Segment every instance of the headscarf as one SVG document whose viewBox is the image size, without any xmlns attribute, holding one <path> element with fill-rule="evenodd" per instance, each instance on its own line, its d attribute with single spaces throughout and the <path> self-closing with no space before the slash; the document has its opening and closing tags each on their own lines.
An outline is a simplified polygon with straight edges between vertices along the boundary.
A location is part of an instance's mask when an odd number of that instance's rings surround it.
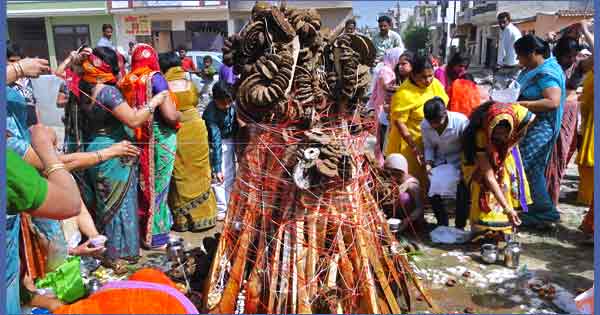
<svg viewBox="0 0 600 315">
<path fill-rule="evenodd" d="M 132 53 L 131 72 L 124 77 L 119 83 L 119 87 L 129 105 L 135 108 L 141 107 L 145 105 L 147 100 L 147 90 L 146 83 L 150 83 L 150 75 L 160 70 L 158 62 L 158 56 L 154 48 L 146 44 L 138 44 L 134 46 Z"/>
<path fill-rule="evenodd" d="M 517 119 L 514 111 L 512 105 L 503 103 L 494 103 L 488 110 L 484 122 L 485 134 L 487 141 L 486 151 L 490 159 L 490 163 L 497 181 L 501 184 L 504 168 L 504 161 L 510 153 L 511 149 L 516 142 L 513 135 Z M 493 205 L 496 201 L 490 188 L 486 185 L 482 185 L 480 191 L 478 200 L 481 211 L 487 213 L 492 212 Z M 492 136 L 494 129 L 502 122 L 507 122 L 510 129 L 508 141 L 500 147 L 492 142 Z"/>
<path fill-rule="evenodd" d="M 99 57 L 91 53 L 88 58 L 88 59 L 84 61 L 82 65 L 84 74 L 82 79 L 86 82 L 93 84 L 100 84 L 104 83 L 117 84 L 117 77 L 113 74 L 111 66 L 105 62 Z"/>
<path fill-rule="evenodd" d="M 448 110 L 461 113 L 468 117 L 469 117 L 473 110 L 480 105 L 481 101 L 481 96 L 478 88 L 476 84 L 470 80 L 462 79 L 458 79 L 453 82 L 449 91 L 449 99 Z"/>
<path fill-rule="evenodd" d="M 182 80 L 186 79 L 187 72 L 180 66 L 176 66 L 178 67 L 173 67 L 168 70 L 167 71 L 164 75 L 165 79 L 168 81 Z M 180 109 L 179 100 L 173 91 L 169 90 L 169 95 L 170 93 L 171 98 L 175 104 L 177 109 Z"/>
<path fill-rule="evenodd" d="M 390 67 L 393 72 L 399 62 L 399 60 L 400 56 L 404 53 L 404 49 L 399 47 L 396 47 L 386 50 L 383 57 L 383 62 L 385 66 Z"/>
<path fill-rule="evenodd" d="M 182 80 L 186 78 L 186 74 L 185 70 L 180 66 L 176 66 L 178 67 L 173 67 L 168 69 L 164 75 L 166 80 L 169 81 Z"/>
<path fill-rule="evenodd" d="M 152 71 L 160 71 L 159 62 L 158 56 L 154 48 L 147 44 L 141 43 L 135 45 L 132 51 L 131 70 L 134 71 L 138 70 L 139 68 L 148 67 Z"/>
<path fill-rule="evenodd" d="M 516 116 L 511 105 L 503 103 L 494 103 L 488 110 L 485 123 L 486 136 L 488 140 L 488 145 L 487 152 L 493 163 L 492 167 L 500 169 L 505 159 L 509 155 L 509 150 L 512 146 L 512 136 L 515 126 Z M 492 136 L 494 129 L 502 122 L 507 122 L 509 126 L 509 140 L 504 145 L 500 146 L 497 145 L 492 142 Z"/>
</svg>

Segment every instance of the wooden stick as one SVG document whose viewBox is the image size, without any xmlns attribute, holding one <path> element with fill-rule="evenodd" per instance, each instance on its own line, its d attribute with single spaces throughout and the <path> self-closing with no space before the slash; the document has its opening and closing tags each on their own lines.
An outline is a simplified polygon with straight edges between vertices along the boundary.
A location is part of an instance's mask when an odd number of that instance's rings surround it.
<svg viewBox="0 0 600 315">
<path fill-rule="evenodd" d="M 297 281 L 298 304 L 297 313 L 302 314 L 308 314 L 312 313 L 308 293 L 306 270 L 306 248 L 304 240 L 304 225 L 306 206 L 305 200 L 306 196 L 305 194 L 300 194 L 300 208 L 301 214 L 297 216 L 296 225 L 296 237 Z"/>
<path fill-rule="evenodd" d="M 248 209 L 245 217 L 249 220 L 245 220 L 246 224 L 238 241 L 238 246 L 227 284 L 220 302 L 215 308 L 210 311 L 211 314 L 233 314 L 235 310 L 236 301 L 243 279 L 245 268 L 247 261 L 247 255 L 249 247 L 252 241 L 253 228 L 254 222 L 254 209 Z"/>
<path fill-rule="evenodd" d="M 298 243 L 298 238 L 296 233 L 297 231 L 297 222 L 293 222 L 291 225 L 292 232 L 292 242 L 290 247 L 291 255 L 290 265 L 292 270 L 291 275 L 291 287 L 290 294 L 291 292 L 290 302 L 291 300 L 290 307 L 290 314 L 297 314 L 296 308 L 297 309 L 298 300 L 297 295 L 298 297 L 298 268 L 297 261 L 298 259 L 297 254 L 296 247 Z"/>
<path fill-rule="evenodd" d="M 347 290 L 354 290 L 355 288 L 354 269 L 348 255 L 348 251 L 345 245 L 343 233 L 340 229 L 337 239 L 337 244 L 339 252 L 340 257 L 340 271 L 342 279 L 341 284 L 342 282 Z M 344 298 L 345 309 L 349 312 L 353 312 L 354 308 L 356 307 L 355 303 L 356 299 L 353 296 L 349 298 Z"/>
<path fill-rule="evenodd" d="M 281 280 L 279 288 L 279 296 L 277 309 L 277 313 L 280 314 L 287 313 L 288 286 L 289 279 L 290 275 L 290 271 L 291 241 L 291 236 L 289 231 L 287 227 L 284 233 L 283 258 L 281 268 Z"/>
<path fill-rule="evenodd" d="M 375 274 L 377 278 L 389 305 L 389 309 L 395 314 L 400 314 L 401 311 L 397 303 L 396 298 L 391 288 L 384 270 L 383 266 L 379 260 L 379 257 L 372 246 L 367 246 L 366 249 L 368 253 L 370 263 L 373 267 Z M 369 240 L 371 244 L 376 244 L 374 239 L 369 239 L 365 232 L 365 237 Z"/>
<path fill-rule="evenodd" d="M 316 271 L 316 267 L 318 254 L 317 233 L 317 215 L 321 202 L 321 197 L 319 199 L 317 207 L 315 212 L 315 208 L 311 207 L 307 214 L 308 245 L 307 252 L 306 276 L 308 289 L 308 296 L 313 298 L 316 294 L 318 289 L 318 280 L 315 275 Z"/>
<path fill-rule="evenodd" d="M 284 231 L 284 226 L 285 225 L 281 224 L 278 229 L 276 240 L 272 242 L 275 243 L 275 252 L 271 264 L 270 277 L 269 295 L 268 302 L 267 313 L 272 314 L 274 313 L 275 302 L 277 299 L 277 286 L 279 275 L 279 262 L 282 244 L 279 242 L 282 240 Z"/>
<path fill-rule="evenodd" d="M 362 220 L 359 219 L 359 215 L 362 215 L 361 210 L 356 204 L 352 194 L 353 188 L 348 184 L 346 191 L 350 199 L 350 205 L 352 205 L 353 220 L 356 225 L 355 233 L 357 242 L 356 246 L 360 261 L 360 272 L 364 274 L 365 278 L 364 286 L 362 286 L 363 292 L 366 296 L 365 297 L 367 304 L 370 313 L 376 314 L 380 313 L 377 301 L 377 294 L 373 275 L 370 267 L 368 255 L 366 252 L 366 247 L 368 246 L 365 241 L 362 230 Z"/>
</svg>

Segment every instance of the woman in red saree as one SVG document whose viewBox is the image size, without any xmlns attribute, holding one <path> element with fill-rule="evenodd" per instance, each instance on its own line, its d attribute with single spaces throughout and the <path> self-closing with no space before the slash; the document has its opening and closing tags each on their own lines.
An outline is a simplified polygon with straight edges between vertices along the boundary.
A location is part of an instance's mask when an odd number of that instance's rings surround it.
<svg viewBox="0 0 600 315">
<path fill-rule="evenodd" d="M 578 110 L 579 106 L 578 97 L 576 91 L 582 82 L 584 73 L 582 68 L 576 60 L 576 58 L 581 48 L 578 41 L 563 36 L 558 42 L 554 49 L 553 53 L 556 57 L 558 62 L 564 71 L 566 78 L 566 90 L 567 94 L 563 112 L 561 126 L 557 142 L 554 146 L 546 172 L 548 190 L 554 204 L 558 205 L 560 192 L 560 183 L 564 175 L 568 165 L 577 147 L 577 141 L 576 132 L 578 121 Z"/>
<path fill-rule="evenodd" d="M 147 248 L 159 248 L 166 245 L 173 222 L 167 200 L 168 193 L 175 160 L 176 144 L 176 130 L 180 114 L 176 109 L 171 97 L 167 97 L 165 102 L 158 107 L 158 111 L 142 127 L 135 130 L 136 140 L 141 146 L 139 174 L 138 215 L 140 219 L 141 235 L 142 244 Z M 169 90 L 167 81 L 160 72 L 157 53 L 152 47 L 146 44 L 138 44 L 132 50 L 131 71 L 119 82 L 119 86 L 128 103 L 135 108 L 145 108 L 152 96 Z"/>
</svg>

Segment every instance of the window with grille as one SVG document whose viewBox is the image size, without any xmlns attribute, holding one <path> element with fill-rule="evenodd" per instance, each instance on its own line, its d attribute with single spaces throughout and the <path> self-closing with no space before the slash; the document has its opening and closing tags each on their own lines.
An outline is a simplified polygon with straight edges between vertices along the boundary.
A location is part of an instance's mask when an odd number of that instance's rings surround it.
<svg viewBox="0 0 600 315">
<path fill-rule="evenodd" d="M 54 42 L 57 60 L 60 63 L 67 58 L 70 52 L 80 47 L 81 45 L 86 44 L 91 47 L 95 47 L 95 43 L 91 43 L 90 40 L 89 25 L 58 25 L 53 27 Z"/>
<path fill-rule="evenodd" d="M 10 41 L 16 43 L 21 49 L 25 57 L 37 57 L 45 59 L 49 59 L 48 43 L 46 33 L 45 23 L 43 18 L 20 18 L 16 19 L 7 19 L 8 32 Z"/>
</svg>

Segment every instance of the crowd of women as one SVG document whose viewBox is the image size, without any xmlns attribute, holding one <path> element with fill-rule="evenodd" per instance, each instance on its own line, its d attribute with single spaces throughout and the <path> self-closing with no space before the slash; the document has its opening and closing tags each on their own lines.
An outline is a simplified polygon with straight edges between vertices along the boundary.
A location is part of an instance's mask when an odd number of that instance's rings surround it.
<svg viewBox="0 0 600 315">
<path fill-rule="evenodd" d="M 485 90 L 474 83 L 473 76 L 468 73 L 469 57 L 459 52 L 452 56 L 446 66 L 436 67 L 428 56 L 417 56 L 400 48 L 392 48 L 386 51 L 383 58 L 384 66 L 377 72 L 370 103 L 379 116 L 378 144 L 375 157 L 384 167 L 407 172 L 413 183 L 418 182 L 418 189 L 410 189 L 411 185 L 403 185 L 407 197 L 399 201 L 407 210 L 400 229 L 424 224 L 422 205 L 429 202 L 439 225 L 448 225 L 447 200 L 454 200 L 456 205 L 456 227 L 463 229 L 468 219 L 476 235 L 510 235 L 517 225 L 538 229 L 552 228 L 560 219 L 558 204 L 561 180 L 572 157 L 577 150 L 576 162 L 579 166 L 580 180 L 578 202 L 591 206 L 593 193 L 593 61 L 585 47 L 592 47 L 590 24 L 584 21 L 570 26 L 571 31 L 555 41 L 551 47 L 550 43 L 532 34 L 523 36 L 513 44 L 521 70 L 516 80 L 519 88 L 518 100 L 508 103 L 493 101 Z M 592 230 L 591 210 L 581 226 L 588 233 Z M 408 177 L 399 177 L 400 183 Z"/>
<path fill-rule="evenodd" d="M 198 92 L 187 71 L 181 67 L 182 56 L 174 52 L 158 55 L 153 47 L 143 44 L 133 45 L 129 61 L 109 47 L 83 48 L 73 52 L 54 72 L 65 80 L 58 103 L 64 103 L 65 147 L 59 154 L 54 129 L 42 125 L 29 79 L 49 72 L 48 61 L 24 57 L 17 46 L 9 44 L 7 54 L 7 231 L 7 313 L 20 314 L 20 301 L 56 310 L 62 302 L 40 295 L 33 282 L 59 266 L 70 255 L 102 257 L 102 263 L 119 273 L 127 271 L 126 265 L 139 261 L 141 248 L 152 249 L 162 248 L 168 243 L 170 230 L 195 232 L 214 227 L 217 221 L 224 219 L 229 191 L 235 175 L 234 140 L 245 127 L 237 119 L 230 85 L 223 80 L 215 84 L 212 91 L 213 99 L 201 116 L 197 109 Z M 370 101 L 378 116 L 376 158 L 402 182 L 409 197 L 400 200 L 408 215 L 401 228 L 424 223 L 423 204 L 430 203 L 439 225 L 448 225 L 447 199 L 456 199 L 457 227 L 464 228 L 469 220 L 473 231 L 511 233 L 513 226 L 522 224 L 542 229 L 560 220 L 557 205 L 560 182 L 568 162 L 576 150 L 581 179 L 579 200 L 590 205 L 593 193 L 593 75 L 591 58 L 580 59 L 580 38 L 568 36 L 558 39 L 552 52 L 549 43 L 533 35 L 525 35 L 514 44 L 522 70 L 517 80 L 521 87 L 519 101 L 511 104 L 490 101 L 486 91 L 477 86 L 468 71 L 470 57 L 457 53 L 442 67 L 435 67 L 430 58 L 397 48 L 388 49 L 377 72 Z M 593 230 L 591 210 L 583 225 L 585 232 Z M 575 26 L 589 32 L 587 23 Z"/>
<path fill-rule="evenodd" d="M 9 43 L 7 51 L 7 149 L 9 177 L 8 234 L 9 286 L 8 313 L 19 314 L 19 301 L 52 309 L 61 305 L 60 301 L 39 295 L 33 283 L 60 266 L 69 255 L 99 257 L 104 265 L 119 274 L 127 272 L 127 265 L 139 261 L 141 248 L 158 249 L 166 247 L 171 230 L 196 232 L 215 227 L 217 220 L 223 220 L 232 179 L 233 149 L 226 148 L 237 127 L 230 86 L 223 81 L 213 86 L 214 99 L 205 110 L 203 119 L 197 109 L 199 94 L 189 75 L 181 66 L 182 58 L 175 51 L 158 55 L 152 46 L 137 43 L 133 48 L 127 66 L 122 55 L 109 47 L 83 48 L 73 52 L 53 73 L 65 80 L 57 102 L 64 105 L 65 142 L 60 154 L 54 129 L 41 124 L 30 79 L 49 72 L 48 61 L 40 59 L 24 58 L 18 46 Z"/>
</svg>

